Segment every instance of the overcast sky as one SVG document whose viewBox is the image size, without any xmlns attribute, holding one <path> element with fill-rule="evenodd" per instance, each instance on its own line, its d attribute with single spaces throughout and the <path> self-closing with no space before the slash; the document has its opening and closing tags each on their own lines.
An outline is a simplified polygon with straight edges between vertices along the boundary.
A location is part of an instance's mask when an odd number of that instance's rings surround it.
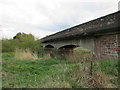
<svg viewBox="0 0 120 90">
<path fill-rule="evenodd" d="M 19 32 L 30 33 L 34 35 L 38 38 L 41 38 L 54 33 L 68 28 L 85 22 L 89 21 L 108 14 L 118 11 L 118 1 L 120 0 L 0 0 L 0 37 L 8 38 L 12 38 L 14 36 Z"/>
</svg>

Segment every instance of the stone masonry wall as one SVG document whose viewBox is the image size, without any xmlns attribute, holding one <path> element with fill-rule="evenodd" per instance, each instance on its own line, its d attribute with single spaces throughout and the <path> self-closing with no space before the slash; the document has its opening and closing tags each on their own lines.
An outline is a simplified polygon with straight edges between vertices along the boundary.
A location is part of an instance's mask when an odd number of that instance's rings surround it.
<svg viewBox="0 0 120 90">
<path fill-rule="evenodd" d="M 97 56 L 97 58 L 102 59 L 118 59 L 118 53 L 119 49 L 118 48 L 118 34 L 113 34 L 115 35 L 105 35 L 95 38 L 95 52 Z"/>
</svg>

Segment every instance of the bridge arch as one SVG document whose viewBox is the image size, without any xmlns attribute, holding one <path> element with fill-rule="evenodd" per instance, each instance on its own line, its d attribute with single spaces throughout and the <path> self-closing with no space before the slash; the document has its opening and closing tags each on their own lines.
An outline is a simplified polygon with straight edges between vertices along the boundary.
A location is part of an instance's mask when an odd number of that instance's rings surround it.
<svg viewBox="0 0 120 90">
<path fill-rule="evenodd" d="M 59 47 L 58 51 L 60 56 L 64 58 L 66 58 L 72 61 L 74 58 L 75 61 L 79 61 L 81 59 L 82 60 L 83 59 L 88 60 L 90 58 L 91 59 L 93 55 L 93 51 L 90 49 L 86 47 L 75 45 L 65 45 L 61 47 Z"/>
<path fill-rule="evenodd" d="M 45 48 L 54 48 L 54 46 L 49 44 L 50 45 L 46 45 Z"/>
<path fill-rule="evenodd" d="M 62 46 L 58 48 L 58 52 L 61 57 L 63 57 L 71 55 L 73 53 L 73 49 L 80 46 L 76 45 L 65 45 L 63 46 Z"/>
<path fill-rule="evenodd" d="M 55 47 L 53 45 L 47 44 L 49 45 L 46 45 L 44 49 L 46 54 L 48 54 L 52 55 Z"/>
</svg>

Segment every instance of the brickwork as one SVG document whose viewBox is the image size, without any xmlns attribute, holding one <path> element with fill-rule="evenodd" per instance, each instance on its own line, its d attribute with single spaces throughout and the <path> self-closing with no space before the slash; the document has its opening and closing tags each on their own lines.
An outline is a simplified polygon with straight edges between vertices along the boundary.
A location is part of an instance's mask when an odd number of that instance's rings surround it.
<svg viewBox="0 0 120 90">
<path fill-rule="evenodd" d="M 115 35 L 106 35 L 99 37 L 98 36 L 95 40 L 95 50 L 97 57 L 98 58 L 103 59 L 107 58 L 112 59 L 118 59 L 118 50 L 119 52 L 118 43 L 118 34 L 113 34 Z"/>
</svg>

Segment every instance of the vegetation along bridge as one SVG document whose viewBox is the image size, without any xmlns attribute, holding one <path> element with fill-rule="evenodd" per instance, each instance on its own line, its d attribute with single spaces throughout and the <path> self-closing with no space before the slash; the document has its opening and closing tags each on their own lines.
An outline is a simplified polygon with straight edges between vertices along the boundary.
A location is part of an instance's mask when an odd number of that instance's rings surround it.
<svg viewBox="0 0 120 90">
<path fill-rule="evenodd" d="M 119 57 L 120 47 L 119 43 L 120 37 L 119 39 L 120 31 L 119 33 L 120 25 L 120 11 L 113 13 L 99 18 L 82 24 L 72 27 L 62 31 L 56 33 L 43 38 L 42 37 L 42 42 L 45 48 L 53 48 L 57 50 L 70 49 L 72 49 L 76 47 L 82 47 L 90 49 L 97 57 L 97 58 L 106 59 L 104 58 L 117 59 Z"/>
</svg>

